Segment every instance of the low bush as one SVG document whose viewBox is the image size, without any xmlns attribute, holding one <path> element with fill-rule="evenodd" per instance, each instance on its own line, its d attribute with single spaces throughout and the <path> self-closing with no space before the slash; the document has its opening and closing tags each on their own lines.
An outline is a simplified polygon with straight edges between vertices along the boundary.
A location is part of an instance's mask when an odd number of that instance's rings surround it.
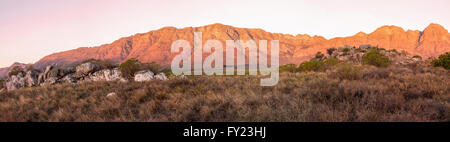
<svg viewBox="0 0 450 142">
<path fill-rule="evenodd" d="M 328 69 L 338 64 L 339 62 L 340 61 L 336 58 L 329 58 L 323 61 L 325 67 Z"/>
<path fill-rule="evenodd" d="M 163 70 L 162 68 L 160 72 L 164 73 L 167 77 L 169 77 L 174 76 L 174 75 L 171 70 L 171 68 L 163 68 Z"/>
<path fill-rule="evenodd" d="M 411 58 L 423 59 L 422 58 L 422 57 L 418 55 L 416 55 Z"/>
<path fill-rule="evenodd" d="M 362 67 L 354 65 L 355 64 L 349 63 L 340 63 L 340 64 L 336 66 L 335 73 L 334 75 L 338 78 L 342 80 L 346 79 L 347 80 L 357 80 L 362 78 L 363 76 L 363 72 Z"/>
<path fill-rule="evenodd" d="M 294 64 L 286 64 L 288 65 L 283 65 L 279 67 L 280 72 L 291 72 L 292 73 L 297 72 L 297 66 Z"/>
<path fill-rule="evenodd" d="M 321 52 L 317 52 L 315 56 L 316 59 L 322 59 L 325 55 L 322 53 Z"/>
<path fill-rule="evenodd" d="M 327 48 L 327 53 L 328 55 L 332 55 L 334 51 L 338 50 L 335 48 L 329 48 L 328 50 Z"/>
<path fill-rule="evenodd" d="M 322 61 L 312 60 L 311 61 L 307 61 L 300 64 L 298 68 L 299 71 L 319 71 L 323 70 L 324 65 Z"/>
<path fill-rule="evenodd" d="M 447 52 L 439 56 L 439 58 L 432 61 L 432 65 L 436 67 L 442 67 L 448 70 L 450 69 L 450 52 Z"/>
<path fill-rule="evenodd" d="M 377 50 L 371 50 L 363 56 L 363 63 L 369 65 L 373 65 L 379 67 L 388 67 L 391 63 L 390 59 L 385 55 L 381 53 Z"/>
<path fill-rule="evenodd" d="M 350 50 L 350 48 L 344 48 L 343 51 L 345 53 L 349 52 Z"/>
<path fill-rule="evenodd" d="M 305 62 L 301 63 L 297 69 L 297 71 L 323 71 L 327 70 L 331 68 L 339 63 L 339 60 L 336 58 L 329 58 L 323 61 L 313 60 Z M 283 67 L 284 69 L 289 67 L 293 65 L 288 65 L 290 66 Z M 281 66 L 280 69 L 281 71 Z"/>
</svg>

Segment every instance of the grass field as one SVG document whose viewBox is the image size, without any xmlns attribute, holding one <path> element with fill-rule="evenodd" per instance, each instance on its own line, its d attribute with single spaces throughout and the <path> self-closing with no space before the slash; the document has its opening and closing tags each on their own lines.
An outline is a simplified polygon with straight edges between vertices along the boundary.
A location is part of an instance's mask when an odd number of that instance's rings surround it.
<svg viewBox="0 0 450 142">
<path fill-rule="evenodd" d="M 409 68 L 392 66 L 388 68 L 379 68 L 366 66 L 348 65 L 341 68 L 339 64 L 335 69 L 319 72 L 281 73 L 278 85 L 271 87 L 263 87 L 259 85 L 260 77 L 256 76 L 197 76 L 186 79 L 171 79 L 167 81 L 133 82 L 124 83 L 118 82 L 96 82 L 76 84 L 61 84 L 41 87 L 25 88 L 9 92 L 0 92 L 0 121 L 168 121 L 183 122 L 212 121 L 216 122 L 241 121 L 247 122 L 274 121 L 291 121 L 295 122 L 314 121 L 450 121 L 450 73 L 445 69 L 429 67 L 423 68 Z M 117 96 L 105 97 L 111 92 L 116 92 Z"/>
</svg>

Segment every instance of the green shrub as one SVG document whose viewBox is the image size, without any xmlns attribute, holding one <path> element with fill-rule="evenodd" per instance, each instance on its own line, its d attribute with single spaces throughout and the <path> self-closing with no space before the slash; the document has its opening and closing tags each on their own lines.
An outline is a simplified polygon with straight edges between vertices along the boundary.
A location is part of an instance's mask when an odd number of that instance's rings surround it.
<svg viewBox="0 0 450 142">
<path fill-rule="evenodd" d="M 328 55 L 332 55 L 332 53 L 338 49 L 335 48 L 329 48 L 328 50 L 327 48 L 327 53 Z"/>
<path fill-rule="evenodd" d="M 320 52 L 317 52 L 315 56 L 316 59 L 322 59 L 324 56 L 324 54 Z"/>
<path fill-rule="evenodd" d="M 432 65 L 436 67 L 442 67 L 448 70 L 450 70 L 450 52 L 447 52 L 439 56 L 439 58 L 432 61 Z"/>
<path fill-rule="evenodd" d="M 141 62 L 139 60 L 132 58 L 133 59 L 129 59 L 121 64 L 120 63 L 119 69 L 125 77 L 130 78 L 132 78 L 136 72 L 138 72 L 141 68 Z"/>
<path fill-rule="evenodd" d="M 15 67 L 14 66 L 12 70 L 11 68 L 11 70 L 8 74 L 9 77 L 16 75 L 18 75 L 20 73 L 24 73 L 24 71 L 22 67 L 16 66 Z"/>
<path fill-rule="evenodd" d="M 418 55 L 416 55 L 411 58 L 423 59 L 422 58 L 422 57 Z"/>
<path fill-rule="evenodd" d="M 171 70 L 171 68 L 163 68 L 163 70 L 162 68 L 160 72 L 164 73 L 167 77 L 169 77 L 173 76 L 173 74 Z"/>
<path fill-rule="evenodd" d="M 286 64 L 288 65 L 283 65 L 279 67 L 281 73 L 282 72 L 289 72 L 293 73 L 297 71 L 297 68 L 295 64 Z"/>
<path fill-rule="evenodd" d="M 377 50 L 371 50 L 363 56 L 363 63 L 369 65 L 373 65 L 379 67 L 388 67 L 391 63 L 391 62 L 388 57 L 381 53 Z"/>
<path fill-rule="evenodd" d="M 351 50 L 348 48 L 344 48 L 343 51 L 345 53 L 349 52 Z"/>
<path fill-rule="evenodd" d="M 313 60 L 311 61 L 307 61 L 300 64 L 298 68 L 299 71 L 320 71 L 324 69 L 323 66 L 324 68 L 323 64 L 324 65 L 322 61 L 319 61 Z"/>
<path fill-rule="evenodd" d="M 324 61 L 323 62 L 325 66 L 327 69 L 338 64 L 339 62 L 340 61 L 336 58 L 329 58 Z"/>
<path fill-rule="evenodd" d="M 339 63 L 339 60 L 336 58 L 329 58 L 323 61 L 313 60 L 304 62 L 300 64 L 296 71 L 324 71 L 330 69 Z M 292 68 L 293 65 L 286 65 L 279 68 L 281 72 L 289 70 L 294 70 L 288 68 Z"/>
<path fill-rule="evenodd" d="M 337 65 L 336 69 L 336 73 L 334 75 L 338 78 L 343 80 L 344 79 L 351 80 L 355 80 L 359 79 L 363 77 L 363 70 L 362 68 L 351 63 L 342 63 L 338 65 Z"/>
</svg>

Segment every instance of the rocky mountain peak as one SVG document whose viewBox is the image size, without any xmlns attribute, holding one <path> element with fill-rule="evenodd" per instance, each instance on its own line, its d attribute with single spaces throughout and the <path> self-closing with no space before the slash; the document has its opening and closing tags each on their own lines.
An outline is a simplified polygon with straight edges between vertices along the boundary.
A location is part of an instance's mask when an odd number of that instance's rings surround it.
<svg viewBox="0 0 450 142">
<path fill-rule="evenodd" d="M 218 23 L 199 27 L 188 27 L 184 28 L 166 27 L 157 30 L 122 38 L 112 43 L 90 48 L 81 48 L 53 54 L 46 56 L 34 64 L 36 68 L 41 69 L 52 64 L 65 65 L 70 66 L 91 58 L 103 60 L 108 60 L 119 63 L 131 58 L 135 58 L 143 62 L 155 62 L 164 66 L 169 65 L 171 61 L 177 54 L 170 52 L 171 44 L 176 40 L 183 39 L 193 43 L 193 32 L 202 32 L 203 42 L 212 39 L 222 41 L 224 45 L 226 40 L 280 40 L 280 65 L 284 64 L 293 63 L 297 64 L 310 59 L 319 51 L 325 52 L 329 48 L 335 48 L 346 45 L 359 47 L 359 45 L 365 45 L 369 44 L 387 49 L 396 49 L 400 51 L 404 50 L 413 55 L 419 55 L 424 58 L 435 57 L 443 53 L 450 51 L 449 33 L 441 26 L 437 24 L 430 24 L 423 32 L 410 30 L 406 31 L 403 28 L 395 26 L 382 26 L 373 32 L 368 34 L 360 32 L 353 36 L 334 38 L 328 40 L 320 36 L 312 36 L 305 34 L 299 34 L 295 36 L 287 34 L 273 33 L 267 32 L 261 29 L 239 28 Z"/>
</svg>

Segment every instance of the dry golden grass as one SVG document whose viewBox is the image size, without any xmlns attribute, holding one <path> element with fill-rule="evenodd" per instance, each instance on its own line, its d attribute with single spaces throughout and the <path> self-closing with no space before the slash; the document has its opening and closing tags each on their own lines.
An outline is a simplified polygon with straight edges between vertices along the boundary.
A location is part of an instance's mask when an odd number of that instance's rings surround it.
<svg viewBox="0 0 450 142">
<path fill-rule="evenodd" d="M 0 93 L 0 121 L 177 121 L 212 121 L 216 122 L 231 121 L 327 121 L 450 121 L 450 73 L 446 70 L 435 68 L 416 68 L 412 69 L 400 67 L 379 68 L 371 67 L 351 67 L 346 66 L 322 72 L 281 73 L 279 84 L 273 87 L 263 87 L 259 85 L 260 78 L 253 76 L 209 76 L 191 77 L 187 79 L 174 79 L 167 81 L 154 81 L 142 83 L 132 82 L 127 83 L 113 82 L 103 82 L 72 84 L 62 84 L 50 86 L 20 89 L 15 91 Z M 105 97 L 110 92 L 118 93 L 116 97 Z"/>
</svg>

